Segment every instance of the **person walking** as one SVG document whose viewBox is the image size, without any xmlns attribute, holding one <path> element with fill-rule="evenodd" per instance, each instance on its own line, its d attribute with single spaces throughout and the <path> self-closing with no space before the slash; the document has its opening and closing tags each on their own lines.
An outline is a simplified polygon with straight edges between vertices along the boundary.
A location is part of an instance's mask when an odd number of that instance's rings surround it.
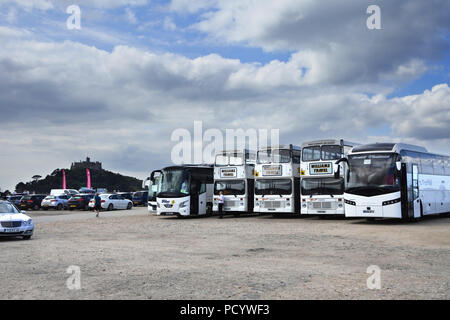
<svg viewBox="0 0 450 320">
<path fill-rule="evenodd" d="M 101 199 L 98 192 L 97 194 L 96 192 L 94 199 L 94 212 L 96 213 L 96 217 L 99 217 L 99 213 L 101 209 Z"/>
<path fill-rule="evenodd" d="M 223 212 L 224 198 L 223 191 L 220 191 L 219 194 L 218 201 L 219 217 L 221 220 L 223 217 Z"/>
</svg>

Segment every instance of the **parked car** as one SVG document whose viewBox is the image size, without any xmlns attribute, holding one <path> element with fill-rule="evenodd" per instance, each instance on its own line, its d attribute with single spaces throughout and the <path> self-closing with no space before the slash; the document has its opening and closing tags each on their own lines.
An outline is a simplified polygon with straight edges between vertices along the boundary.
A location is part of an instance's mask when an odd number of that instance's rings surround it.
<svg viewBox="0 0 450 320">
<path fill-rule="evenodd" d="M 17 237 L 21 236 L 23 239 L 30 239 L 33 234 L 34 228 L 34 223 L 32 219 L 28 216 L 27 216 L 25 211 L 20 212 L 15 205 L 7 201 L 0 200 L 0 236 L 7 237 Z"/>
<path fill-rule="evenodd" d="M 121 196 L 117 194 L 102 194 L 100 195 L 101 201 L 101 205 L 102 209 L 105 209 L 109 211 L 116 209 L 130 209 L 134 206 L 133 205 L 131 200 L 125 199 Z M 89 203 L 89 208 L 94 208 L 95 204 L 95 199 L 91 199 Z"/>
<path fill-rule="evenodd" d="M 68 206 L 69 210 L 80 209 L 84 210 L 88 210 L 89 208 L 89 201 L 94 198 L 94 194 L 78 194 L 80 195 L 76 195 L 69 198 L 67 206 Z"/>
<path fill-rule="evenodd" d="M 49 195 L 42 200 L 41 207 L 44 210 L 52 209 L 61 210 L 66 209 L 68 205 L 68 201 L 70 197 L 69 195 Z"/>
<path fill-rule="evenodd" d="M 20 199 L 21 199 L 23 195 L 21 194 L 17 195 L 10 195 L 5 199 L 8 201 L 17 206 L 21 205 L 20 204 Z"/>
<path fill-rule="evenodd" d="M 41 204 L 42 200 L 47 196 L 43 194 L 36 194 L 34 195 L 26 195 L 22 196 L 22 197 L 19 204 L 19 208 L 22 210 L 30 210 L 30 209 L 34 210 L 38 210 L 41 208 Z"/>
<path fill-rule="evenodd" d="M 133 195 L 133 193 L 131 192 L 119 192 L 115 193 L 123 197 L 124 198 L 132 201 Z"/>
<path fill-rule="evenodd" d="M 148 195 L 148 191 L 137 191 L 139 192 L 134 192 L 133 195 L 132 199 L 133 203 L 134 206 L 145 205 L 147 205 Z"/>
<path fill-rule="evenodd" d="M 73 189 L 53 189 L 50 191 L 50 195 L 57 195 L 55 196 L 64 195 L 75 195 L 80 193 L 77 190 Z"/>
</svg>

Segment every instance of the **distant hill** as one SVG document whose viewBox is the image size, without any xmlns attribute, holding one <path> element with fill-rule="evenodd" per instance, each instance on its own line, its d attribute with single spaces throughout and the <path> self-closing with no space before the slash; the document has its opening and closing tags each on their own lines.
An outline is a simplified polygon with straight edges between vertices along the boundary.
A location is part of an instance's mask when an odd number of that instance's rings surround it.
<svg viewBox="0 0 450 320">
<path fill-rule="evenodd" d="M 56 169 L 51 174 L 40 180 L 27 182 L 21 182 L 16 185 L 16 192 L 30 191 L 31 192 L 48 194 L 51 189 L 62 189 L 62 170 L 65 170 L 66 176 L 66 188 L 79 190 L 82 187 L 86 187 L 87 181 L 86 174 L 86 170 L 81 168 L 76 168 L 74 169 Z M 109 191 L 137 191 L 142 189 L 142 180 L 132 177 L 126 176 L 108 171 L 103 169 L 98 170 L 94 169 L 90 169 L 91 176 L 92 188 L 105 188 Z"/>
</svg>

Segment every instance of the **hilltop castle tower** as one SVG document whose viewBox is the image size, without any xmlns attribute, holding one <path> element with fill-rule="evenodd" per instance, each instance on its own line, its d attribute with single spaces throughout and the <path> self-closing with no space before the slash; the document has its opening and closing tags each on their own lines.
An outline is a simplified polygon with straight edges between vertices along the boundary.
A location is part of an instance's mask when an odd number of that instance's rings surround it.
<svg viewBox="0 0 450 320">
<path fill-rule="evenodd" d="M 87 157 L 85 161 L 73 162 L 71 166 L 71 170 L 74 169 L 87 169 L 102 170 L 102 163 L 97 161 L 98 162 L 91 162 L 89 157 Z"/>
</svg>

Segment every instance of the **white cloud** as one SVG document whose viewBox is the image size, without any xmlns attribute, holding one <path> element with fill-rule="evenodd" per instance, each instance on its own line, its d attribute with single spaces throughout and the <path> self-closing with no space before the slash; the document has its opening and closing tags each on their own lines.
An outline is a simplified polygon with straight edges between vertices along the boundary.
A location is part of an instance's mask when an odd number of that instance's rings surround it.
<svg viewBox="0 0 450 320">
<path fill-rule="evenodd" d="M 358 0 L 336 1 L 287 0 L 283 1 L 259 0 L 219 0 L 201 2 L 193 8 L 193 12 L 203 10 L 197 21 L 191 27 L 204 33 L 212 40 L 219 44 L 247 45 L 274 52 L 285 51 L 298 52 L 298 56 L 310 63 L 316 63 L 310 72 L 315 72 L 315 79 L 322 79 L 336 84 L 389 82 L 397 83 L 419 77 L 426 71 L 425 61 L 434 61 L 441 58 L 444 52 L 449 50 L 449 43 L 442 35 L 442 31 L 449 30 L 450 22 L 446 13 L 450 10 L 450 3 L 445 0 L 439 0 L 432 6 L 420 0 L 413 0 L 406 2 L 384 2 L 380 4 L 382 16 L 382 30 L 367 30 L 366 23 L 368 2 Z M 188 12 L 189 2 L 184 0 L 173 0 L 170 7 L 175 12 L 183 11 Z"/>
<path fill-rule="evenodd" d="M 54 8 L 53 4 L 51 0 L 2 0 L 2 4 L 1 2 L 0 5 L 5 4 L 14 4 L 28 11 L 35 9 L 41 10 L 45 11 Z"/>
<path fill-rule="evenodd" d="M 426 90 L 423 94 L 407 96 L 386 101 L 386 108 L 389 109 L 388 115 L 395 119 L 402 120 L 392 124 L 395 133 L 404 137 L 412 137 L 418 139 L 425 140 L 450 139 L 450 89 L 446 83 L 434 86 L 431 90 Z"/>
<path fill-rule="evenodd" d="M 78 0 L 74 2 L 73 0 L 0 0 L 0 6 L 4 4 L 9 5 L 13 4 L 24 9 L 28 11 L 35 9 L 44 11 L 58 7 L 66 7 L 75 4 L 81 7 L 97 8 L 104 9 L 108 9 L 126 6 L 142 6 L 148 4 L 150 0 Z"/>
<path fill-rule="evenodd" d="M 129 23 L 133 24 L 137 24 L 138 22 L 138 21 L 135 14 L 130 8 L 126 8 L 125 11 L 126 18 Z"/>
<path fill-rule="evenodd" d="M 16 22 L 17 20 L 17 15 L 18 13 L 16 8 L 12 7 L 10 9 L 9 7 L 8 13 L 6 15 L 5 20 L 9 23 L 11 24 Z"/>
<path fill-rule="evenodd" d="M 173 21 L 173 19 L 169 17 L 165 17 L 164 19 L 163 26 L 165 30 L 172 31 L 176 30 L 176 25 Z"/>
</svg>

